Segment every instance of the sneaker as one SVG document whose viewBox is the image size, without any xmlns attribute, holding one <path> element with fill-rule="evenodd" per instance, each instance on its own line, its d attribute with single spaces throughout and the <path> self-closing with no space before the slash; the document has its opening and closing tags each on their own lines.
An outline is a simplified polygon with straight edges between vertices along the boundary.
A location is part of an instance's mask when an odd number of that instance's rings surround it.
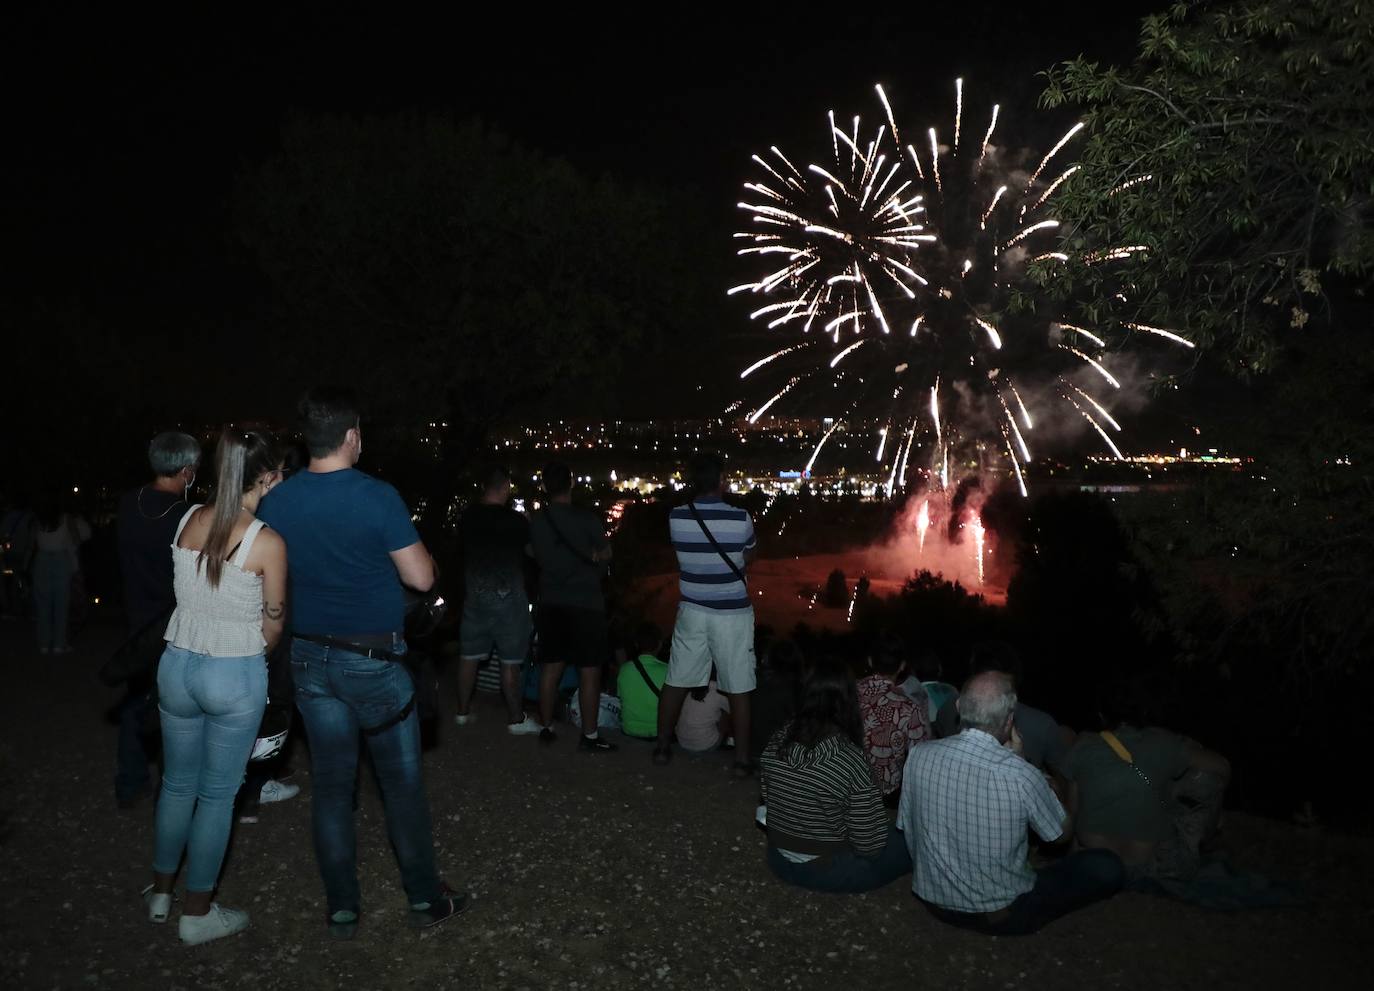
<svg viewBox="0 0 1374 991">
<path fill-rule="evenodd" d="M 557 735 L 551 728 L 545 727 L 540 730 L 539 737 L 540 743 L 546 746 L 551 745 L 557 740 Z"/>
<path fill-rule="evenodd" d="M 147 911 L 149 922 L 160 924 L 167 922 L 173 898 L 172 894 L 154 893 L 154 884 L 148 884 L 141 892 Z"/>
<path fill-rule="evenodd" d="M 594 753 L 597 752 L 614 752 L 618 750 L 618 746 L 609 742 L 603 738 L 598 736 L 592 739 L 583 734 L 580 738 L 578 746 L 579 751 Z"/>
<path fill-rule="evenodd" d="M 477 717 L 475 713 L 462 714 L 460 713 L 454 715 L 454 722 L 458 727 L 467 726 L 475 723 Z"/>
<path fill-rule="evenodd" d="M 184 914 L 179 919 L 179 933 L 181 941 L 188 945 L 198 945 L 243 931 L 249 926 L 249 916 L 247 912 L 225 908 L 216 903 L 212 903 L 209 912 L 202 916 L 191 916 Z"/>
<path fill-rule="evenodd" d="M 456 893 L 445 884 L 441 888 L 441 897 L 432 902 L 411 905 L 409 916 L 410 926 L 416 929 L 433 927 L 454 916 L 461 914 L 470 904 L 469 895 Z"/>
<path fill-rule="evenodd" d="M 259 803 L 254 801 L 246 800 L 243 805 L 238 814 L 238 822 L 241 824 L 255 824 L 259 822 Z"/>
<path fill-rule="evenodd" d="M 328 922 L 328 932 L 331 938 L 340 941 L 351 940 L 356 934 L 359 921 L 358 913 L 350 910 L 340 910 L 330 914 Z"/>
<path fill-rule="evenodd" d="M 509 734 L 516 735 L 532 735 L 540 733 L 543 728 L 539 723 L 528 715 L 525 715 L 522 721 L 517 723 L 508 723 L 507 729 Z"/>
<path fill-rule="evenodd" d="M 300 786 L 292 784 L 284 784 L 276 780 L 270 779 L 263 785 L 259 799 L 261 803 L 266 804 L 288 800 L 299 794 Z"/>
</svg>

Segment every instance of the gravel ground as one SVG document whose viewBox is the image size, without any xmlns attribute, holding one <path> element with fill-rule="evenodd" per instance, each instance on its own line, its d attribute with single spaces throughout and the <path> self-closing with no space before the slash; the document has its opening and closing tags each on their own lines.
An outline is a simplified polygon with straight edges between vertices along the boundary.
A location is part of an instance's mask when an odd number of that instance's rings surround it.
<svg viewBox="0 0 1374 991">
<path fill-rule="evenodd" d="M 153 806 L 118 813 L 111 790 L 115 730 L 101 716 L 118 695 L 93 677 L 117 631 L 85 630 L 74 655 L 39 659 L 16 624 L 5 624 L 0 643 L 12 680 L 0 700 L 7 752 L 3 797 L 12 830 L 0 850 L 0 988 L 318 988 L 454 987 L 515 989 L 664 988 L 1113 988 L 1350 988 L 1369 965 L 1371 842 L 1239 816 L 1227 820 L 1234 862 L 1306 885 L 1309 907 L 1219 915 L 1144 896 L 1125 895 L 1021 940 L 989 939 L 943 927 L 916 904 L 905 881 L 865 896 L 820 896 L 785 888 L 763 866 L 763 836 L 751 825 L 757 785 L 731 779 L 726 757 L 679 758 L 666 770 L 650 766 L 648 746 L 629 740 L 613 755 L 578 754 L 570 731 L 551 749 L 504 733 L 499 707 L 487 699 L 477 724 L 460 730 L 448 724 L 425 763 L 440 863 L 450 883 L 475 895 L 467 914 L 419 935 L 406 928 L 404 899 L 371 780 L 362 789 L 358 839 L 365 914 L 356 941 L 340 945 L 328 940 L 310 839 L 308 754 L 296 743 L 298 799 L 263 807 L 260 823 L 236 828 L 219 898 L 254 915 L 247 933 L 198 948 L 181 947 L 174 927 L 148 924 L 137 893 L 149 876 Z"/>
</svg>

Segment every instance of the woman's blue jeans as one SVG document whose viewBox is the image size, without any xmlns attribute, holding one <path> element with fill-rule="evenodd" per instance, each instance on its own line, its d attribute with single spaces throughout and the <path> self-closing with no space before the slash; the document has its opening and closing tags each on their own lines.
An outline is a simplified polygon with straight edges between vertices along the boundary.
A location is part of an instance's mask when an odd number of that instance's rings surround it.
<svg viewBox="0 0 1374 991">
<path fill-rule="evenodd" d="M 154 872 L 176 874 L 184 850 L 187 861 L 187 890 L 194 893 L 214 890 L 231 833 L 233 805 L 261 722 L 267 695 L 267 672 L 264 656 L 213 657 L 168 645 L 159 663 L 158 682 L 164 765 L 160 797 L 156 812 Z"/>
<path fill-rule="evenodd" d="M 912 872 L 911 860 L 902 832 L 890 827 L 885 848 L 873 857 L 864 857 L 849 849 L 802 864 L 786 860 L 771 843 L 767 852 L 767 863 L 772 872 L 785 882 L 816 891 L 835 893 L 854 893 L 872 891 Z"/>
<path fill-rule="evenodd" d="M 429 806 L 423 784 L 419 719 L 413 707 L 406 711 L 415 691 L 411 677 L 403 665 L 296 638 L 292 643 L 291 660 L 296 699 L 308 736 L 312 775 L 312 815 L 315 850 L 326 893 L 328 912 L 360 911 L 360 892 L 356 869 L 356 835 L 353 802 L 358 772 L 359 735 L 365 740 L 381 790 L 387 829 L 400 869 L 403 887 L 411 904 L 435 901 L 440 897 L 440 882 L 435 863 Z"/>
</svg>

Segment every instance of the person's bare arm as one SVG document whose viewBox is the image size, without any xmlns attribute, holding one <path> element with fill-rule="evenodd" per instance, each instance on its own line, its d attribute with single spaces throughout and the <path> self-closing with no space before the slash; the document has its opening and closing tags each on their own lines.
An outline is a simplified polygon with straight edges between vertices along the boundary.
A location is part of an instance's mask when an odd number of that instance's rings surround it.
<svg viewBox="0 0 1374 991">
<path fill-rule="evenodd" d="M 396 568 L 401 582 L 407 587 L 418 592 L 428 592 L 434 585 L 436 571 L 434 561 L 421 540 L 389 554 Z"/>
<path fill-rule="evenodd" d="M 283 634 L 286 609 L 287 579 L 288 562 L 285 543 L 274 531 L 264 529 L 253 543 L 252 556 L 260 558 L 257 563 L 261 569 L 263 605 L 262 620 L 262 633 L 266 642 L 265 652 L 270 655 L 280 641 Z"/>
</svg>

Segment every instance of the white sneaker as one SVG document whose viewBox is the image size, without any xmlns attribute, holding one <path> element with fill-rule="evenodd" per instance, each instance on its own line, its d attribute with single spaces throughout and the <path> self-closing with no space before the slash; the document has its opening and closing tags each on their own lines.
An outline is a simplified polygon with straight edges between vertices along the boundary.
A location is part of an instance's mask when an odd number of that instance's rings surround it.
<svg viewBox="0 0 1374 991">
<path fill-rule="evenodd" d="M 260 795 L 259 801 L 263 804 L 278 802 L 288 800 L 296 796 L 300 790 L 298 785 L 283 783 L 270 778 L 263 786 Z"/>
<path fill-rule="evenodd" d="M 534 735 L 539 733 L 543 727 L 528 715 L 525 715 L 522 721 L 518 723 L 509 723 L 507 727 L 509 733 L 513 735 Z"/>
<path fill-rule="evenodd" d="M 477 717 L 475 713 L 470 713 L 466 714 L 455 714 L 454 721 L 457 726 L 466 726 L 476 722 Z"/>
<path fill-rule="evenodd" d="M 141 891 L 147 909 L 148 917 L 150 922 L 161 924 L 167 922 L 173 898 L 172 894 L 160 894 L 153 891 L 154 885 L 150 884 Z"/>
<path fill-rule="evenodd" d="M 197 945 L 240 932 L 249 927 L 249 914 L 244 911 L 225 908 L 216 903 L 212 903 L 209 912 L 203 916 L 191 916 L 184 914 L 179 918 L 179 933 L 181 941 L 188 945 Z"/>
</svg>

